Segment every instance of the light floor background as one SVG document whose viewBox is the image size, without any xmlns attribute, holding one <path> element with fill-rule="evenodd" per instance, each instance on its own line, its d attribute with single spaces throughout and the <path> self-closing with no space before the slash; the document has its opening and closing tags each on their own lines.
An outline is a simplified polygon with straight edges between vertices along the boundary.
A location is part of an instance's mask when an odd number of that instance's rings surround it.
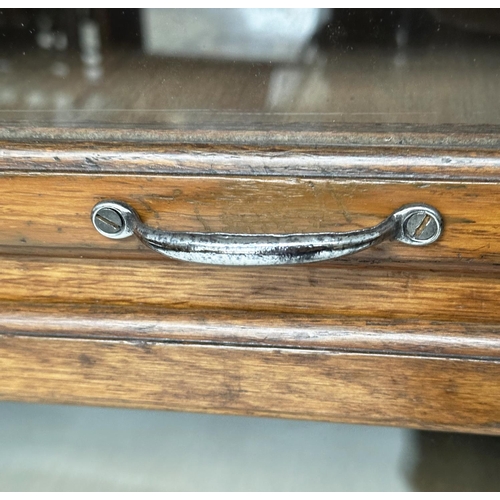
<svg viewBox="0 0 500 500">
<path fill-rule="evenodd" d="M 130 491 L 144 490 L 165 491 L 322 491 L 500 490 L 500 443 L 498 438 L 444 433 L 424 433 L 400 429 L 275 419 L 208 415 L 152 411 L 23 404 L 2 402 L 0 406 L 0 491 L 62 491 Z"/>
</svg>

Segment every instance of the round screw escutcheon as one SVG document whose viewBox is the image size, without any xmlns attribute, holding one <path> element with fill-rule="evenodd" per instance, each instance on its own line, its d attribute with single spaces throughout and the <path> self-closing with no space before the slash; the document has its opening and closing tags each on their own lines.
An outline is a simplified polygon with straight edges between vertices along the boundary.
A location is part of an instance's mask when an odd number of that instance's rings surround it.
<svg viewBox="0 0 500 500">
<path fill-rule="evenodd" d="M 123 216 L 123 207 L 119 204 L 111 202 L 97 204 L 94 208 L 91 215 L 92 222 L 96 230 L 102 235 L 112 239 L 122 239 L 131 236 L 133 233 L 127 225 Z"/>
<path fill-rule="evenodd" d="M 405 220 L 404 227 L 405 235 L 409 238 L 416 242 L 427 244 L 435 240 L 439 236 L 440 228 L 440 224 L 435 215 L 426 210 L 422 210 L 411 215 Z"/>
<path fill-rule="evenodd" d="M 397 239 L 402 242 L 410 245 L 421 246 L 427 245 L 436 241 L 441 235 L 443 223 L 440 213 L 432 207 L 427 205 L 403 207 L 402 212 L 401 234 Z"/>
</svg>

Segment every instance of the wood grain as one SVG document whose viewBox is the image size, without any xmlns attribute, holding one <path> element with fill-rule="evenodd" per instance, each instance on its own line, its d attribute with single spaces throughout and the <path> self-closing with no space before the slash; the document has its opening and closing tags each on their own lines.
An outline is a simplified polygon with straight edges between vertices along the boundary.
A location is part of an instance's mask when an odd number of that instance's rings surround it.
<svg viewBox="0 0 500 500">
<path fill-rule="evenodd" d="M 484 135 L 480 147 L 450 146 L 310 146 L 291 148 L 280 146 L 156 144 L 124 144 L 77 141 L 30 144 L 7 141 L 0 145 L 0 185 L 2 230 L 0 234 L 0 341 L 1 399 L 12 400 L 106 405 L 278 416 L 475 432 L 498 433 L 500 364 L 500 315 L 497 298 L 500 293 L 500 210 L 495 202 L 500 189 L 500 161 L 494 135 Z M 227 268 L 196 265 L 165 259 L 133 240 L 111 241 L 97 234 L 90 221 L 90 211 L 96 202 L 116 197 L 133 205 L 147 224 L 163 229 L 255 233 L 346 231 L 375 225 L 400 206 L 414 201 L 432 204 L 442 212 L 445 226 L 442 238 L 430 247 L 412 248 L 391 241 L 350 258 L 310 265 L 263 268 Z"/>
<path fill-rule="evenodd" d="M 58 304 L 65 303 L 156 306 L 171 309 L 204 309 L 234 311 L 242 310 L 317 315 L 435 320 L 445 321 L 495 323 L 500 317 L 497 298 L 500 291 L 500 281 L 494 273 L 468 273 L 419 270 L 392 270 L 369 266 L 355 266 L 348 268 L 338 265 L 323 267 L 314 265 L 240 268 L 196 265 L 173 261 L 132 261 L 113 259 L 65 259 L 41 257 L 3 257 L 0 262 L 2 274 L 1 300 Z"/>
<path fill-rule="evenodd" d="M 370 355 L 300 350 L 282 350 L 275 348 L 239 348 L 136 342 L 74 340 L 16 337 L 0 335 L 1 400 L 102 405 L 301 418 L 359 423 L 498 434 L 500 409 L 500 363 L 489 361 Z"/>
<path fill-rule="evenodd" d="M 332 51 L 327 58 L 286 68 L 273 65 L 164 60 L 127 53 L 104 53 L 102 80 L 96 85 L 81 78 L 81 60 L 68 52 L 59 56 L 69 75 L 59 78 L 50 55 L 32 50 L 12 56 L 0 78 L 3 94 L 0 115 L 0 277 L 0 400 L 102 405 L 273 416 L 500 434 L 500 238 L 500 151 L 498 54 L 491 47 L 457 44 L 462 50 L 444 49 Z M 334 262 L 292 267 L 239 269 L 200 266 L 163 259 L 134 240 L 112 241 L 99 236 L 90 223 L 90 212 L 95 203 L 112 197 L 132 204 L 147 224 L 163 229 L 253 233 L 346 231 L 375 225 L 400 206 L 411 202 L 431 203 L 443 214 L 445 227 L 442 238 L 430 247 L 412 248 L 392 242 Z"/>
<path fill-rule="evenodd" d="M 219 144 L 215 139 L 213 144 L 191 144 L 189 133 L 171 136 L 187 142 L 170 144 L 167 140 L 158 142 L 125 140 L 117 145 L 110 131 L 107 143 L 84 140 L 88 135 L 93 136 L 87 128 L 71 134 L 60 132 L 65 139 L 57 141 L 29 141 L 25 136 L 22 142 L 11 140 L 0 142 L 0 172 L 114 174 L 132 174 L 209 175 L 346 178 L 377 179 L 396 179 L 414 181 L 434 180 L 496 182 L 500 180 L 499 134 L 461 134 L 450 129 L 452 136 L 448 142 L 441 134 L 420 134 L 423 145 L 410 146 L 392 145 L 392 136 L 387 134 L 351 134 L 352 144 L 346 144 L 349 134 L 345 132 L 340 145 L 307 143 L 302 145 L 282 142 L 255 144 L 256 137 L 261 137 L 254 132 L 241 132 L 241 136 L 218 132 L 230 144 Z M 153 138 L 169 137 L 170 131 L 152 133 Z M 127 136 L 126 132 L 115 131 L 115 137 Z M 366 145 L 356 145 L 357 140 L 371 143 Z M 296 135 L 309 137 L 310 133 L 305 132 Z M 213 138 L 209 133 L 204 140 L 209 141 Z M 199 141 L 205 132 L 198 132 Z M 286 129 L 280 133 L 287 137 Z M 36 130 L 30 129 L 36 137 Z"/>
<path fill-rule="evenodd" d="M 155 341 L 218 345 L 230 345 L 250 348 L 259 347 L 299 348 L 387 354 L 399 354 L 446 357 L 461 357 L 500 360 L 500 330 L 497 324 L 428 321 L 420 319 L 384 319 L 342 316 L 307 315 L 242 311 L 168 309 L 141 305 L 113 306 L 101 304 L 10 302 L 2 301 L 0 311 L 0 332 L 11 335 L 27 335 L 38 337 L 139 341 Z"/>
<path fill-rule="evenodd" d="M 445 230 L 439 241 L 427 247 L 415 248 L 395 242 L 388 242 L 351 257 L 346 261 L 367 262 L 400 262 L 408 266 L 412 262 L 428 262 L 434 269 L 440 263 L 468 266 L 472 264 L 500 264 L 500 207 L 491 201 L 499 197 L 500 185 L 495 183 L 375 181 L 367 180 L 343 180 L 254 177 L 218 177 L 123 175 L 90 175 L 4 174 L 0 179 L 0 217 L 3 227 L 0 237 L 0 251 L 18 253 L 15 247 L 31 248 L 35 256 L 40 248 L 48 247 L 61 256 L 89 256 L 84 251 L 91 250 L 92 255 L 106 257 L 125 251 L 143 259 L 157 258 L 153 251 L 145 249 L 135 238 L 117 241 L 107 239 L 97 233 L 90 221 L 91 208 L 99 201 L 111 198 L 130 203 L 148 225 L 165 230 L 263 234 L 344 231 L 367 228 L 376 225 L 402 206 L 409 203 L 427 203 L 437 208 L 443 216 Z"/>
</svg>

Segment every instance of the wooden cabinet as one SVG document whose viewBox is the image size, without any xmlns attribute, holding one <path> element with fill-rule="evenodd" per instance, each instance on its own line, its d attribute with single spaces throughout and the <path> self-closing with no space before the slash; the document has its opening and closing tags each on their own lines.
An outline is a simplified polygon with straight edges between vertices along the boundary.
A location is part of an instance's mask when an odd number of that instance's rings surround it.
<svg viewBox="0 0 500 500">
<path fill-rule="evenodd" d="M 130 125 L 125 109 L 109 124 L 113 109 L 103 109 L 97 124 L 82 118 L 85 108 L 50 111 L 48 123 L 31 126 L 12 117 L 17 111 L 5 108 L 0 133 L 0 263 L 0 349 L 0 399 L 275 416 L 498 434 L 500 414 L 499 313 L 500 213 L 500 129 L 460 118 L 471 114 L 464 108 L 446 110 L 454 125 L 392 124 L 408 111 L 393 112 L 384 123 L 335 123 L 319 114 L 307 122 L 289 109 L 284 115 L 256 111 L 249 119 L 243 112 L 150 111 Z M 443 233 L 435 243 L 420 247 L 389 240 L 343 258 L 308 264 L 260 267 L 216 266 L 170 260 L 145 247 L 136 237 L 114 241 L 99 234 L 90 221 L 95 203 L 111 199 L 127 202 L 147 225 L 160 230 L 212 233 L 261 234 L 344 232 L 374 227 L 403 205 L 414 203 L 433 205 L 443 217 Z M 99 98 L 120 96 L 120 78 L 114 93 L 106 79 Z M 110 61 L 104 70 L 120 77 L 127 66 Z M 25 109 L 23 118 L 41 117 L 38 110 Z M 212 66 L 213 76 L 229 74 Z M 213 78 L 210 82 L 219 88 L 224 80 Z M 227 86 L 236 100 L 239 88 Z M 141 97 L 151 105 L 155 94 Z M 487 80 L 471 82 L 478 89 Z M 162 123 L 146 124 L 152 116 Z M 400 81 L 407 96 L 413 93 Z"/>
</svg>

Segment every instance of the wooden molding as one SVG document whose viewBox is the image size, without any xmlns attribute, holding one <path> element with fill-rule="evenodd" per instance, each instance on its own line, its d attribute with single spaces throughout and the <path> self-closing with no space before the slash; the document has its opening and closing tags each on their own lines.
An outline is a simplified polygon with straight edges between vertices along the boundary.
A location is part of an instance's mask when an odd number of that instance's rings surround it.
<svg viewBox="0 0 500 500">
<path fill-rule="evenodd" d="M 162 343 L 15 337 L 0 335 L 1 399 L 6 400 L 114 406 L 299 418 L 345 422 L 499 434 L 500 396 L 500 363 L 491 361 L 360 354 L 271 348 L 243 348 Z"/>
</svg>

